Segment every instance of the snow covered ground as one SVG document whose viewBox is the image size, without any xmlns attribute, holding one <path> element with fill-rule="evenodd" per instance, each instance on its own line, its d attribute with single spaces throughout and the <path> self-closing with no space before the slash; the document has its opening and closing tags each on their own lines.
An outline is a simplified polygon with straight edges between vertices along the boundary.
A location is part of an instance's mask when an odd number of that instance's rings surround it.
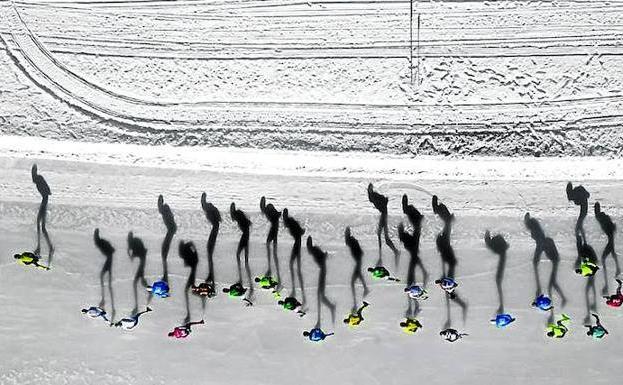
<svg viewBox="0 0 623 385">
<path fill-rule="evenodd" d="M 371 383 L 402 384 L 415 381 L 432 384 L 463 383 L 610 384 L 617 380 L 623 329 L 623 314 L 599 302 L 598 311 L 610 335 L 598 342 L 586 336 L 582 324 L 586 312 L 583 294 L 584 280 L 572 272 L 575 249 L 573 229 L 578 209 L 567 201 L 564 190 L 567 179 L 584 185 L 591 193 L 590 204 L 598 200 L 617 223 L 623 214 L 619 160 L 591 159 L 522 160 L 480 159 L 458 162 L 429 160 L 422 176 L 412 173 L 424 160 L 395 157 L 392 162 L 372 155 L 239 150 L 239 157 L 221 150 L 191 151 L 172 147 L 145 149 L 137 146 L 93 144 L 86 145 L 4 137 L 0 146 L 0 278 L 2 309 L 0 327 L 0 384 L 166 383 L 263 384 Z M 287 207 L 305 225 L 307 233 L 330 252 L 327 295 L 338 302 L 338 322 L 332 327 L 329 315 L 323 312 L 323 327 L 337 333 L 320 345 L 309 342 L 300 334 L 315 323 L 315 301 L 311 300 L 310 313 L 301 319 L 277 307 L 269 293 L 258 293 L 256 304 L 250 308 L 221 294 L 209 302 L 204 315 L 196 297 L 191 302 L 192 317 L 207 320 L 186 340 L 171 340 L 165 333 L 184 319 L 185 311 L 181 289 L 188 272 L 177 255 L 176 244 L 182 239 L 195 241 L 200 252 L 199 277 L 206 275 L 205 244 L 208 228 L 198 200 L 203 191 L 225 215 L 216 251 L 216 279 L 221 287 L 235 279 L 234 252 L 238 234 L 225 211 L 232 200 L 252 216 L 251 263 L 254 275 L 265 270 L 264 240 L 268 226 L 259 212 L 259 196 L 264 195 L 279 208 Z M 421 248 L 422 257 L 433 278 L 439 275 L 439 259 L 434 240 L 442 225 L 429 208 L 433 192 L 457 215 L 452 240 L 459 260 L 457 276 L 469 307 L 466 325 L 455 308 L 452 313 L 452 325 L 471 334 L 453 345 L 442 340 L 438 334 L 445 320 L 445 305 L 441 291 L 433 287 L 419 317 L 424 327 L 415 335 L 407 335 L 398 328 L 406 307 L 402 284 L 373 283 L 364 323 L 357 329 L 348 329 L 340 321 L 352 306 L 348 282 L 353 262 L 343 243 L 343 228 L 349 224 L 364 246 L 366 266 L 375 263 L 375 213 L 364 192 L 369 181 L 390 197 L 390 226 L 393 239 L 398 222 L 403 221 L 398 198 L 405 192 L 425 216 Z M 155 203 L 161 192 L 173 210 L 179 227 L 169 258 L 173 297 L 152 302 L 154 312 L 143 317 L 137 331 L 125 332 L 82 317 L 79 308 L 99 302 L 98 274 L 104 259 L 91 242 L 95 226 L 117 249 L 113 267 L 116 319 L 128 314 L 133 307 L 132 288 L 133 265 L 125 253 L 125 238 L 130 229 L 148 246 L 147 276 L 150 282 L 161 274 L 159 248 L 165 231 Z M 570 301 L 563 310 L 572 316 L 571 332 L 562 340 L 550 340 L 544 334 L 547 315 L 530 308 L 535 289 L 531 263 L 534 244 L 521 221 L 526 210 L 541 220 L 547 234 L 555 239 L 561 255 L 560 284 Z M 52 188 L 48 230 L 57 249 L 52 272 L 42 272 L 14 264 L 12 253 L 33 247 L 38 196 L 30 178 L 30 167 L 35 161 Z M 511 245 L 504 284 L 507 310 L 518 318 L 508 329 L 498 330 L 488 322 L 498 305 L 494 281 L 496 259 L 483 245 L 484 230 L 503 233 Z M 314 299 L 317 269 L 306 251 L 302 252 L 308 297 Z M 606 241 L 591 212 L 585 226 L 591 243 L 600 254 Z M 282 274 L 286 272 L 291 238 L 282 231 L 279 240 Z M 387 266 L 404 280 L 407 258 L 404 251 L 399 269 L 394 268 L 389 252 L 385 251 Z M 399 166 L 383 178 L 378 171 L 395 162 Z M 311 167 L 294 173 L 298 158 Z M 541 277 L 549 275 L 549 262 L 542 261 Z M 600 292 L 604 277 L 598 272 L 597 287 Z M 222 167 L 228 155 L 232 162 Z"/>
<path fill-rule="evenodd" d="M 590 243 L 600 256 L 607 240 L 593 216 L 592 205 L 596 200 L 621 228 L 623 209 L 621 147 L 623 1 L 417 1 L 413 16 L 420 15 L 419 44 L 409 45 L 409 1 L 153 0 L 0 0 L 0 355 L 0 384 L 403 384 L 407 383 L 612 384 L 620 378 L 623 313 L 598 302 L 597 311 L 610 334 L 598 342 L 585 335 L 584 279 L 572 272 L 576 253 L 573 231 L 578 209 L 566 200 L 565 183 L 583 184 L 591 193 L 589 216 L 585 225 Z M 301 336 L 315 324 L 317 267 L 304 249 L 302 258 L 310 313 L 301 319 L 281 309 L 269 293 L 258 291 L 253 308 L 220 294 L 203 311 L 199 298 L 191 297 L 191 319 L 206 319 L 185 341 L 168 338 L 166 333 L 181 323 L 186 313 L 182 289 L 188 273 L 176 251 L 179 240 L 194 240 L 200 255 L 199 278 L 206 276 L 206 242 L 209 229 L 199 203 L 203 191 L 224 217 L 215 255 L 218 290 L 236 280 L 235 249 L 239 233 L 227 213 L 231 201 L 251 216 L 251 267 L 255 277 L 266 270 L 264 240 L 269 227 L 258 209 L 261 195 L 300 220 L 317 244 L 329 251 L 327 295 L 339 304 L 336 325 L 324 311 L 322 328 L 336 334 L 318 345 Z M 402 283 L 373 282 L 363 325 L 351 330 L 341 322 L 351 308 L 349 281 L 353 263 L 342 237 L 348 225 L 364 247 L 366 267 L 376 263 L 376 212 L 368 201 L 365 187 L 371 182 L 389 198 L 390 234 L 398 246 L 396 227 L 404 221 L 399 200 L 404 193 L 424 215 L 420 254 L 433 279 L 442 274 L 434 239 L 443 226 L 431 210 L 433 193 L 457 215 L 451 241 L 457 254 L 459 291 L 469 304 L 466 323 L 454 307 L 450 325 L 470 335 L 451 345 L 438 336 L 446 320 L 445 296 L 434 286 L 418 317 L 424 328 L 411 336 L 399 329 L 407 306 Z M 133 307 L 132 280 L 136 266 L 126 255 L 126 234 L 132 230 L 148 247 L 146 274 L 150 282 L 161 276 L 160 246 L 166 230 L 155 204 L 160 193 L 172 208 L 179 228 L 169 257 L 172 298 L 155 300 L 136 331 L 125 332 L 85 318 L 79 309 L 100 302 L 99 272 L 104 259 L 91 240 L 95 228 L 117 248 L 112 269 L 116 320 L 129 314 Z M 559 281 L 569 301 L 563 309 L 555 296 L 556 314 L 568 313 L 572 319 L 570 334 L 560 341 L 544 336 L 548 315 L 531 308 L 535 287 L 532 269 L 534 243 L 522 222 L 526 212 L 539 219 L 561 255 Z M 48 226 L 56 251 L 51 272 L 29 269 L 16 264 L 12 254 L 34 248 L 38 196 L 29 172 L 35 161 L 52 188 Z M 518 319 L 505 330 L 489 324 L 498 306 L 494 277 L 498 259 L 483 244 L 485 230 L 503 234 L 510 244 L 504 284 L 506 310 Z M 287 264 L 292 240 L 283 228 L 279 238 L 279 254 L 286 291 L 290 286 Z M 404 281 L 408 256 L 404 250 L 398 267 L 385 249 L 385 265 Z M 410 56 L 419 53 L 421 58 L 415 84 L 410 83 Z M 542 285 L 549 274 L 551 262 L 541 261 Z M 610 292 L 615 290 L 612 261 L 608 265 Z M 605 283 L 602 269 L 597 276 L 598 295 Z"/>
<path fill-rule="evenodd" d="M 619 1 L 449 1 L 415 2 L 414 17 L 420 16 L 419 49 L 415 30 L 413 49 L 410 43 L 409 2 L 392 0 L 307 2 L 242 0 L 170 1 L 29 1 L 0 0 L 1 26 L 0 68 L 7 76 L 1 87 L 3 106 L 0 116 L 0 131 L 5 134 L 30 133 L 45 137 L 154 144 L 226 146 L 339 151 L 371 151 L 388 153 L 490 155 L 618 155 L 623 139 L 619 129 L 623 81 L 620 75 L 623 4 Z M 410 55 L 420 75 L 412 86 L 410 79 Z"/>
</svg>

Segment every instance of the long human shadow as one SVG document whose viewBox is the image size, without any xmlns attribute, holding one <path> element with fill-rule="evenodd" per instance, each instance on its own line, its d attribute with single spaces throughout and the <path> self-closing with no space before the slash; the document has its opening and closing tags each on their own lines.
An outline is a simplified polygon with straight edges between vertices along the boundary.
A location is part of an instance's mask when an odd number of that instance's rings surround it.
<svg viewBox="0 0 623 385">
<path fill-rule="evenodd" d="M 432 204 L 433 212 L 445 223 L 442 232 L 436 237 L 436 244 L 441 260 L 441 268 L 443 277 L 454 279 L 456 270 L 457 260 L 450 240 L 452 228 L 452 224 L 454 220 L 454 214 L 450 212 L 445 204 L 439 203 L 437 195 L 433 195 L 432 200 Z M 466 321 L 468 305 L 456 292 L 452 295 L 446 294 L 447 321 L 444 325 L 444 329 L 449 328 L 451 324 L 450 301 L 454 302 L 461 308 L 463 321 Z"/>
<path fill-rule="evenodd" d="M 164 223 L 167 229 L 165 237 L 162 243 L 161 251 L 161 255 L 163 267 L 163 275 L 162 280 L 168 284 L 168 262 L 167 262 L 170 246 L 173 238 L 177 230 L 177 226 L 175 222 L 174 216 L 168 204 L 164 203 L 164 199 L 162 195 L 159 195 L 158 200 L 158 209 L 162 217 Z"/>
<path fill-rule="evenodd" d="M 527 212 L 524 217 L 524 223 L 526 227 L 530 232 L 532 238 L 535 242 L 535 249 L 532 262 L 534 275 L 536 286 L 535 298 L 543 294 L 539 271 L 539 264 L 543 253 L 552 262 L 552 267 L 547 288 L 547 295 L 552 299 L 552 289 L 555 290 L 560 298 L 562 307 L 566 306 L 566 297 L 559 285 L 557 280 L 557 276 L 560 260 L 559 253 L 553 239 L 546 236 L 539 221 Z"/>
<path fill-rule="evenodd" d="M 581 185 L 579 185 L 574 188 L 571 182 L 568 182 L 566 188 L 566 192 L 568 200 L 573 202 L 576 205 L 580 206 L 580 211 L 576 223 L 575 230 L 576 234 L 581 234 L 582 238 L 586 240 L 586 237 L 583 225 L 588 212 L 588 198 L 590 197 L 590 193 Z"/>
<path fill-rule="evenodd" d="M 134 309 L 132 311 L 132 315 L 136 315 L 138 312 L 138 285 L 139 283 L 146 289 L 150 288 L 145 278 L 145 270 L 147 250 L 144 245 L 143 241 L 139 238 L 134 236 L 133 232 L 129 231 L 127 239 L 128 249 L 127 247 L 128 256 L 132 259 L 138 258 L 139 262 L 133 280 Z M 148 294 L 147 304 L 148 306 L 152 298 L 151 292 Z"/>
<path fill-rule="evenodd" d="M 586 315 L 584 320 L 584 324 L 589 323 L 591 312 L 597 312 L 597 294 L 595 284 L 595 275 L 586 277 L 586 281 L 584 293 L 586 308 Z M 576 234 L 576 245 L 578 256 L 575 262 L 576 266 L 579 266 L 582 261 L 587 261 L 596 264 L 598 260 L 594 250 L 580 234 Z M 592 292 L 592 301 L 590 295 Z"/>
<path fill-rule="evenodd" d="M 108 274 L 108 283 L 111 307 L 111 316 L 109 320 L 111 324 L 114 322 L 116 312 L 114 302 L 114 296 L 112 282 L 112 266 L 115 249 L 109 241 L 100 237 L 100 232 L 97 227 L 94 231 L 93 237 L 95 245 L 105 257 L 105 261 L 100 272 L 101 299 L 98 306 L 103 309 L 105 305 L 105 291 L 104 276 Z"/>
<path fill-rule="evenodd" d="M 213 255 L 222 219 L 219 211 L 211 202 L 207 202 L 206 198 L 207 198 L 205 191 L 201 197 L 201 202 L 203 210 L 207 220 L 210 224 L 211 228 L 206 247 L 207 249 L 208 274 L 205 281 L 213 284 L 215 283 Z"/>
<path fill-rule="evenodd" d="M 351 314 L 357 312 L 358 304 L 355 285 L 358 279 L 363 287 L 362 302 L 366 298 L 369 293 L 369 290 L 362 272 L 362 261 L 364 252 L 360 245 L 359 241 L 352 235 L 351 227 L 346 227 L 344 234 L 345 239 L 345 243 L 349 249 L 355 263 L 351 277 L 350 283 L 353 302 L 353 306 L 351 310 Z"/>
<path fill-rule="evenodd" d="M 505 269 L 507 258 L 507 252 L 509 245 L 501 234 L 497 234 L 492 237 L 488 229 L 485 233 L 484 240 L 487 247 L 490 250 L 498 256 L 498 264 L 496 272 L 496 284 L 499 301 L 499 305 L 496 314 L 501 314 L 505 313 L 504 301 L 503 282 Z"/>
<path fill-rule="evenodd" d="M 194 243 L 191 241 L 186 242 L 181 240 L 178 247 L 179 251 L 179 257 L 183 260 L 184 266 L 188 267 L 191 269 L 186 283 L 184 292 L 186 309 L 186 316 L 183 322 L 185 324 L 190 322 L 190 313 L 189 292 L 190 288 L 194 285 L 195 281 L 198 261 L 198 254 L 195 247 Z"/>
<path fill-rule="evenodd" d="M 240 255 L 244 252 L 245 269 L 248 281 L 249 288 L 245 299 L 250 303 L 252 302 L 254 291 L 253 281 L 249 263 L 249 243 L 251 222 L 246 214 L 242 210 L 236 209 L 235 203 L 232 202 L 230 206 L 230 215 L 232 220 L 236 222 L 241 232 L 241 236 L 238 245 L 236 253 L 238 273 L 238 283 L 242 284 L 242 272 Z"/>
<path fill-rule="evenodd" d="M 438 198 L 435 194 L 432 198 L 432 204 L 433 212 L 438 215 L 440 219 L 444 222 L 444 226 L 442 232 L 437 235 L 436 243 L 441 259 L 442 276 L 454 279 L 455 270 L 457 264 L 457 260 L 450 240 L 452 228 L 452 224 L 454 220 L 454 214 L 451 214 L 444 204 L 438 202 Z"/>
<path fill-rule="evenodd" d="M 48 255 L 47 266 L 50 268 L 55 250 L 48 233 L 46 224 L 47 220 L 47 208 L 49 200 L 49 196 L 52 195 L 50 188 L 44 177 L 38 173 L 37 165 L 33 164 L 31 171 L 32 180 L 41 196 L 41 201 L 37 217 L 36 226 L 37 224 L 37 245 L 33 253 L 40 257 L 41 245 L 41 234 L 42 232 L 48 247 Z"/>
<path fill-rule="evenodd" d="M 336 305 L 326 297 L 326 280 L 327 270 L 326 261 L 328 257 L 328 253 L 323 250 L 319 247 L 313 244 L 313 240 L 311 236 L 308 236 L 306 242 L 307 250 L 312 256 L 319 268 L 319 273 L 317 293 L 317 310 L 318 308 L 316 328 L 321 328 L 321 304 L 323 304 L 330 310 L 332 319 L 332 324 L 335 325 L 335 319 Z"/>
<path fill-rule="evenodd" d="M 401 222 L 398 227 L 398 232 L 399 238 L 408 252 L 410 256 L 408 268 L 407 281 L 405 291 L 409 291 L 416 282 L 415 270 L 418 265 L 422 271 L 423 279 L 422 289 L 425 291 L 427 286 L 428 278 L 428 273 L 419 257 L 419 244 L 421 228 L 420 226 L 414 228 L 414 234 L 409 234 L 404 228 L 404 226 Z M 407 308 L 405 312 L 405 318 L 416 318 L 420 311 L 419 301 L 417 299 L 409 297 L 407 303 Z"/>
<path fill-rule="evenodd" d="M 295 297 L 296 291 L 295 268 L 294 266 L 296 262 L 296 274 L 301 292 L 302 300 L 301 307 L 304 312 L 306 309 L 306 300 L 303 276 L 301 265 L 301 249 L 302 237 L 305 232 L 305 230 L 296 219 L 289 215 L 288 208 L 283 208 L 282 215 L 284 225 L 288 230 L 293 239 L 293 243 L 289 263 L 289 268 L 292 288 L 289 297 Z"/>
<path fill-rule="evenodd" d="M 281 289 L 282 285 L 278 255 L 278 239 L 279 223 L 281 216 L 281 212 L 277 210 L 272 203 L 266 204 L 266 199 L 263 195 L 260 200 L 260 209 L 270 224 L 269 232 L 268 232 L 266 240 L 267 268 L 265 275 L 266 276 L 272 277 L 271 258 L 271 253 L 277 276 L 277 290 Z M 272 253 L 270 252 L 272 247 Z"/>
<path fill-rule="evenodd" d="M 604 282 L 604 286 L 602 290 L 602 295 L 607 295 L 609 292 L 609 282 L 607 270 L 607 257 L 611 256 L 615 264 L 615 277 L 618 277 L 621 273 L 618 257 L 615 251 L 614 239 L 616 230 L 616 225 L 612 220 L 610 216 L 601 210 L 600 202 L 596 202 L 594 205 L 595 216 L 602 230 L 607 235 L 607 243 L 602 253 L 601 260 L 603 268 Z"/>
<path fill-rule="evenodd" d="M 202 289 L 207 289 L 206 295 L 201 295 L 202 310 L 205 311 L 207 297 L 212 297 L 216 295 L 216 288 L 213 257 L 216 243 L 222 219 L 219 211 L 211 202 L 207 202 L 207 196 L 205 192 L 203 192 L 201 198 L 201 205 L 207 220 L 211 226 L 209 237 L 206 246 L 207 251 L 208 273 L 205 282 L 198 287 L 193 287 L 193 290 L 197 290 L 198 294 Z"/>
<path fill-rule="evenodd" d="M 388 208 L 387 210 L 388 201 L 387 197 L 375 191 L 371 182 L 367 187 L 368 199 L 380 213 L 378 225 L 376 230 L 378 243 L 379 256 L 376 266 L 383 266 L 382 257 L 382 248 L 381 233 L 383 233 L 386 245 L 390 248 L 394 255 L 395 262 L 395 266 L 398 267 L 400 253 L 389 236 L 388 221 Z"/>
<path fill-rule="evenodd" d="M 426 289 L 428 281 L 428 273 L 419 256 L 419 247 L 422 227 L 423 215 L 413 206 L 408 203 L 407 195 L 405 194 L 402 199 L 402 205 L 403 211 L 407 216 L 413 228 L 413 233 L 409 234 L 405 229 L 404 225 L 401 222 L 398 227 L 398 232 L 399 238 L 403 245 L 410 255 L 407 278 L 407 288 L 410 287 L 416 283 L 415 269 L 418 265 L 423 275 L 423 289 Z"/>
</svg>

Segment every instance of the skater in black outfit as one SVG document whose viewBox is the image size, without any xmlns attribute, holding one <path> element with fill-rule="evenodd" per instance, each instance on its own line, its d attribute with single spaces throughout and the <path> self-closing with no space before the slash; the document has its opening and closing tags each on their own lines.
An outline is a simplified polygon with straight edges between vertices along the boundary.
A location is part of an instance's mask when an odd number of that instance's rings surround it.
<svg viewBox="0 0 623 385">
<path fill-rule="evenodd" d="M 388 223 L 388 211 L 387 207 L 388 201 L 387 197 L 375 191 L 371 182 L 367 187 L 368 199 L 380 213 L 377 229 L 377 234 L 379 254 L 379 258 L 376 266 L 382 266 L 382 248 L 381 233 L 383 233 L 387 245 L 393 252 L 395 260 L 395 265 L 398 266 L 400 253 L 389 236 Z"/>
<path fill-rule="evenodd" d="M 47 267 L 50 268 L 54 252 L 54 247 L 51 241 L 46 227 L 47 211 L 49 196 L 52 195 L 50 188 L 44 177 L 38 173 L 36 163 L 32 167 L 31 172 L 32 180 L 36 187 L 42 198 L 36 221 L 37 227 L 37 245 L 34 251 L 35 256 L 40 256 L 41 246 L 41 234 L 42 232 L 48 246 L 48 256 Z"/>
<path fill-rule="evenodd" d="M 297 220 L 290 216 L 287 208 L 284 208 L 282 212 L 283 221 L 284 225 L 288 230 L 294 241 L 293 244 L 289 264 L 290 275 L 292 288 L 289 296 L 284 301 L 284 303 L 292 302 L 290 298 L 296 299 L 296 290 L 295 269 L 294 267 L 295 261 L 297 266 L 297 276 L 301 291 L 301 296 L 302 300 L 300 308 L 304 315 L 306 308 L 306 301 L 303 277 L 301 267 L 301 247 L 302 237 L 305 233 L 305 229 L 300 224 Z"/>
</svg>

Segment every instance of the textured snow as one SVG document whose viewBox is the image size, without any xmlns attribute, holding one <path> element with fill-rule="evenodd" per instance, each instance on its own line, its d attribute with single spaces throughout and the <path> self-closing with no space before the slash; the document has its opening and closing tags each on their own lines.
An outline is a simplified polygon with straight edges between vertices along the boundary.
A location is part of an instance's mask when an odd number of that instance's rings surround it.
<svg viewBox="0 0 623 385">
<path fill-rule="evenodd" d="M 621 33 L 622 3 L 573 1 L 417 2 L 414 10 L 421 15 L 420 46 L 420 77 L 414 86 L 410 84 L 409 3 L 389 1 L 358 2 L 216 1 L 141 1 L 89 2 L 73 1 L 34 2 L 0 1 L 2 19 L 0 64 L 7 79 L 1 86 L 3 107 L 0 116 L 0 132 L 92 141 L 118 141 L 141 144 L 198 145 L 337 151 L 363 151 L 428 155 L 618 155 L 622 145 L 621 126 Z"/>
<path fill-rule="evenodd" d="M 586 311 L 583 296 L 584 280 L 572 272 L 576 252 L 572 233 L 578 209 L 566 200 L 564 179 L 525 178 L 510 171 L 511 178 L 492 178 L 484 168 L 479 179 L 477 166 L 466 179 L 440 174 L 423 178 L 400 168 L 386 177 L 375 175 L 385 162 L 380 157 L 358 154 L 361 171 L 353 173 L 321 165 L 348 163 L 350 156 L 301 152 L 307 164 L 317 167 L 309 172 L 288 173 L 289 166 L 276 167 L 272 174 L 262 170 L 263 165 L 295 159 L 297 153 L 239 150 L 240 158 L 223 169 L 222 159 L 234 159 L 236 152 L 208 152 L 203 156 L 171 147 L 155 148 L 153 153 L 131 146 L 86 145 L 22 139 L 23 149 L 2 147 L 0 155 L 0 249 L 0 296 L 3 307 L 0 326 L 0 384 L 89 384 L 93 383 L 174 384 L 205 383 L 216 384 L 356 384 L 367 383 L 402 384 L 415 381 L 433 384 L 462 383 L 611 384 L 618 379 L 623 315 L 599 302 L 598 311 L 610 333 L 602 342 L 586 337 L 582 323 Z M 323 327 L 337 334 L 319 345 L 304 339 L 300 333 L 314 325 L 316 308 L 312 299 L 309 314 L 301 319 L 280 309 L 268 293 L 259 293 L 255 307 L 249 308 L 221 294 L 207 303 L 204 326 L 195 327 L 187 341 L 170 340 L 165 334 L 186 315 L 181 289 L 187 274 L 175 249 L 179 239 L 194 240 L 200 253 L 199 278 L 206 274 L 205 247 L 208 229 L 198 200 L 202 192 L 224 212 L 231 201 L 251 215 L 251 264 L 254 275 L 266 269 L 263 245 L 268 226 L 259 212 L 259 196 L 264 195 L 279 208 L 287 206 L 319 244 L 330 252 L 327 295 L 338 302 L 338 323 L 333 327 L 327 314 L 323 312 Z M 470 305 L 465 326 L 454 308 L 452 325 L 471 334 L 463 340 L 450 345 L 437 336 L 446 317 L 442 293 L 433 287 L 419 317 L 424 326 L 415 336 L 407 335 L 398 328 L 407 303 L 401 285 L 373 282 L 364 323 L 353 331 L 339 322 L 352 306 L 348 281 L 353 262 L 341 238 L 344 227 L 349 224 L 365 249 L 365 265 L 373 264 L 376 258 L 376 213 L 364 193 L 369 181 L 390 197 L 390 235 L 395 239 L 395 226 L 402 220 L 399 198 L 405 192 L 425 216 L 420 255 L 433 278 L 439 274 L 439 260 L 434 240 L 442 225 L 430 210 L 430 193 L 437 193 L 457 217 L 452 239 L 459 261 L 457 273 L 461 292 Z M 143 238 L 149 251 L 146 274 L 151 281 L 160 275 L 160 246 L 165 230 L 155 204 L 160 192 L 173 209 L 179 228 L 169 257 L 173 298 L 153 301 L 154 312 L 143 317 L 137 330 L 128 333 L 82 317 L 80 307 L 99 303 L 98 275 L 103 259 L 92 243 L 92 230 L 97 226 L 117 249 L 113 266 L 116 319 L 131 311 L 133 265 L 124 252 L 127 230 Z M 564 310 L 572 316 L 571 331 L 564 340 L 550 340 L 543 335 L 547 316 L 529 307 L 534 295 L 531 260 L 534 244 L 521 221 L 526 210 L 541 220 L 547 235 L 555 239 L 562 257 L 559 278 L 569 302 Z M 623 216 L 619 161 L 589 158 L 584 165 L 572 159 L 558 159 L 560 173 L 585 186 L 616 222 Z M 13 252 L 33 247 L 38 197 L 28 170 L 35 161 L 52 188 L 48 227 L 57 250 L 52 272 L 27 269 L 14 263 Z M 488 323 L 498 305 L 494 280 L 497 259 L 486 249 L 482 240 L 485 229 L 504 234 L 510 244 L 505 282 L 506 309 L 518 320 L 503 331 Z M 216 279 L 220 287 L 235 280 L 234 252 L 238 233 L 226 214 L 216 249 Z M 589 240 L 599 254 L 606 241 L 591 212 L 585 224 Z M 303 262 L 308 296 L 314 299 L 317 268 L 304 250 Z M 286 272 L 290 240 L 283 230 L 278 238 L 282 272 Z M 541 162 L 523 161 L 517 167 L 532 168 L 534 175 L 549 175 Z M 387 259 L 388 268 L 404 279 L 407 258 L 404 252 L 399 270 Z M 513 170 L 515 162 L 488 159 L 500 170 Z M 192 297 L 192 318 L 202 317 L 200 302 Z M 549 275 L 549 262 L 542 261 L 541 277 Z M 459 171 L 477 165 L 476 161 L 456 167 Z M 599 292 L 604 282 L 600 271 L 596 282 Z M 593 167 L 598 176 L 580 175 Z M 256 173 L 244 159 L 255 159 Z M 200 165 L 184 169 L 195 158 Z M 2 137 L 2 144 L 17 139 Z"/>
</svg>

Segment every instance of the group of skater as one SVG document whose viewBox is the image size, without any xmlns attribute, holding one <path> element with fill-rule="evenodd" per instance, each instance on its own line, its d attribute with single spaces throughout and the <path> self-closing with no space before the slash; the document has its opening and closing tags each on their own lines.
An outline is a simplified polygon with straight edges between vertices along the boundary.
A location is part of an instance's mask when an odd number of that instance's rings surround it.
<svg viewBox="0 0 623 385">
<path fill-rule="evenodd" d="M 182 322 L 167 334 L 173 338 L 187 338 L 195 325 L 205 324 L 203 319 L 191 320 L 190 295 L 200 297 L 204 314 L 206 303 L 221 292 L 230 297 L 239 299 L 245 306 L 252 306 L 257 295 L 256 289 L 269 292 L 278 306 L 301 317 L 307 316 L 308 308 L 301 262 L 303 241 L 308 254 L 318 267 L 316 298 L 316 321 L 312 328 L 301 334 L 312 341 L 322 341 L 335 334 L 322 329 L 322 310 L 328 310 L 333 326 L 336 319 L 336 304 L 326 294 L 327 261 L 329 253 L 308 234 L 306 228 L 285 208 L 279 210 L 263 196 L 259 201 L 259 208 L 269 227 L 265 240 L 266 268 L 263 274 L 254 277 L 249 262 L 249 243 L 252 224 L 248 214 L 232 203 L 229 208 L 230 220 L 236 224 L 240 235 L 235 253 L 237 280 L 218 290 L 214 272 L 214 254 L 222 220 L 221 212 L 203 193 L 199 201 L 210 229 L 206 247 L 208 273 L 205 279 L 196 277 L 199 254 L 193 241 L 179 241 L 178 253 L 189 273 L 183 291 L 187 312 Z M 404 283 L 403 294 L 406 298 L 405 317 L 397 324 L 406 333 L 415 335 L 423 326 L 418 318 L 422 302 L 428 300 L 430 275 L 419 254 L 423 214 L 411 204 L 406 194 L 401 197 L 401 207 L 407 222 L 398 224 L 397 233 L 401 248 L 391 239 L 388 221 L 388 198 L 369 184 L 367 188 L 367 198 L 378 212 L 376 231 L 378 256 L 373 266 L 363 267 L 364 250 L 350 226 L 343 230 L 345 249 L 349 251 L 354 263 L 349 283 L 352 296 L 352 308 L 342 321 L 350 328 L 360 327 L 364 320 L 364 312 L 369 306 L 370 287 L 365 272 L 373 280 L 384 280 L 400 286 Z M 105 321 L 110 326 L 132 331 L 138 326 L 140 317 L 150 312 L 153 298 L 165 299 L 171 296 L 171 283 L 169 279 L 168 258 L 177 227 L 172 209 L 161 194 L 157 200 L 157 207 L 166 229 L 161 248 L 162 276 L 150 284 L 145 277 L 147 250 L 142 240 L 130 231 L 127 237 L 127 256 L 138 263 L 133 280 L 134 307 L 128 316 L 117 319 L 115 312 L 112 273 L 115 247 L 95 229 L 92 235 L 95 246 L 105 258 L 100 273 L 101 300 L 97 305 L 81 309 L 84 316 Z M 601 295 L 609 307 L 620 308 L 623 303 L 621 272 L 614 244 L 616 226 L 610 216 L 603 211 L 599 202 L 594 203 L 595 216 L 608 240 L 599 261 L 596 252 L 586 239 L 584 221 L 588 214 L 590 194 L 582 185 L 574 187 L 570 182 L 566 189 L 567 199 L 581 209 L 574 229 L 577 251 L 574 271 L 585 280 L 586 315 L 584 322 L 589 337 L 599 340 L 608 334 L 597 313 L 597 290 L 595 286 L 595 276 L 599 270 L 603 271 L 605 282 Z M 533 264 L 536 291 L 532 305 L 536 310 L 549 313 L 545 335 L 552 338 L 564 338 L 569 330 L 570 317 L 562 312 L 556 320 L 553 309 L 565 306 L 567 299 L 557 281 L 558 266 L 560 259 L 555 242 L 545 234 L 539 220 L 526 213 L 523 221 L 535 244 Z M 455 306 L 460 310 L 464 327 L 468 310 L 467 300 L 463 297 L 456 278 L 457 260 L 451 241 L 451 237 L 455 214 L 434 194 L 431 199 L 432 211 L 444 224 L 435 240 L 441 263 L 441 275 L 431 282 L 441 290 L 446 306 L 446 319 L 439 336 L 449 342 L 455 342 L 469 335 L 453 326 L 450 309 Z M 42 198 L 37 217 L 37 242 L 34 250 L 17 254 L 13 257 L 21 264 L 45 270 L 51 270 L 54 248 L 46 227 L 47 208 L 51 189 L 34 164 L 31 177 Z M 502 234 L 493 234 L 487 230 L 484 235 L 484 244 L 498 260 L 495 278 L 499 304 L 490 322 L 498 328 L 506 328 L 517 319 L 505 310 L 503 288 L 508 243 Z M 289 290 L 285 289 L 279 264 L 278 242 L 281 223 L 287 231 L 292 244 L 289 260 Z M 398 266 L 402 248 L 408 253 L 409 261 L 405 281 L 391 273 L 383 259 L 384 248 L 388 248 L 393 257 L 394 266 Z M 539 265 L 543 253 L 553 264 L 545 291 L 541 284 Z M 49 248 L 47 262 L 43 265 L 41 254 L 41 235 Z M 147 296 L 144 310 L 139 309 L 139 291 L 142 287 Z M 615 273 L 610 277 L 607 272 L 606 262 L 609 257 L 615 262 Z M 615 293 L 610 294 L 608 283 L 611 278 L 618 284 Z M 108 307 L 106 300 L 108 286 Z"/>
</svg>

